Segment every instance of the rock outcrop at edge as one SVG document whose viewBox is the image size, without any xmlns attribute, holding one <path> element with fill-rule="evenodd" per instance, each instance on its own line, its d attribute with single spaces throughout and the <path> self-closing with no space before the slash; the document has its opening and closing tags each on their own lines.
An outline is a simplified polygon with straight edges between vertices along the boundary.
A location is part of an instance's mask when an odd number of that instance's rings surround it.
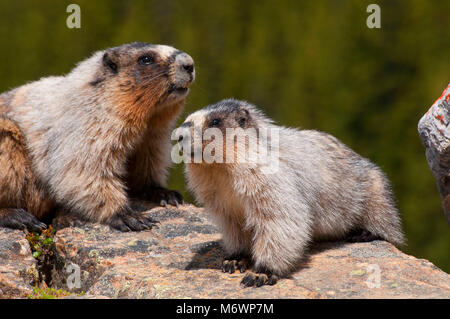
<svg viewBox="0 0 450 319">
<path fill-rule="evenodd" d="M 427 161 L 437 181 L 438 188 L 441 195 L 443 208 L 449 225 L 450 225 L 450 131 L 449 127 L 450 121 L 450 83 L 440 96 L 418 123 L 418 129 L 420 137 L 425 147 Z"/>
</svg>

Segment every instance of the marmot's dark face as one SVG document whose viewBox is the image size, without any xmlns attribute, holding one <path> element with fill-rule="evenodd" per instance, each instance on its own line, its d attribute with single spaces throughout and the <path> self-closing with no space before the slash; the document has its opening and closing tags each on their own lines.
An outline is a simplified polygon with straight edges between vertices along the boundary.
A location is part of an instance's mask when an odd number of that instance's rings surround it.
<svg viewBox="0 0 450 319">
<path fill-rule="evenodd" d="M 212 147 L 211 141 L 220 143 L 215 147 L 221 147 L 225 159 L 227 152 L 235 152 L 236 142 L 240 134 L 247 134 L 249 129 L 256 129 L 256 122 L 252 115 L 252 106 L 243 101 L 228 99 L 206 107 L 189 115 L 180 128 L 180 134 L 179 143 L 182 149 L 189 147 L 189 139 L 192 144 L 191 151 L 191 157 L 194 157 L 198 153 L 204 154 L 206 147 Z M 232 134 L 233 142 L 232 146 L 226 144 L 229 137 L 227 134 Z M 221 134 L 221 138 L 216 139 L 216 134 Z M 247 139 L 245 143 L 249 143 Z"/>
<path fill-rule="evenodd" d="M 145 88 L 151 90 L 159 84 L 164 84 L 166 95 L 180 98 L 186 96 L 189 86 L 194 80 L 195 76 L 194 61 L 189 55 L 172 47 L 163 45 L 154 45 L 142 43 L 134 43 L 107 50 L 103 56 L 103 65 L 113 76 L 118 75 L 123 79 L 125 78 L 131 82 L 120 83 L 131 88 Z"/>
<path fill-rule="evenodd" d="M 227 99 L 215 104 L 208 106 L 189 115 L 181 126 L 184 127 L 193 127 L 197 130 L 199 130 L 203 133 L 207 128 L 218 128 L 225 134 L 227 128 L 237 128 L 246 129 L 251 127 L 255 127 L 255 123 L 250 113 L 252 108 L 250 105 L 245 102 L 232 99 Z"/>
<path fill-rule="evenodd" d="M 146 111 L 154 110 L 159 106 L 181 102 L 186 98 L 191 84 L 195 78 L 194 60 L 187 54 L 172 47 L 163 45 L 154 45 L 143 43 L 133 43 L 106 50 L 102 57 L 101 70 L 91 85 L 108 87 L 107 91 L 114 91 L 113 95 L 117 100 L 119 110 L 125 117 L 136 118 L 143 116 Z"/>
<path fill-rule="evenodd" d="M 203 128 L 204 130 L 208 128 L 217 128 L 221 130 L 225 134 L 227 128 L 237 128 L 246 129 L 253 126 L 254 124 L 252 120 L 248 106 L 245 102 L 233 100 L 226 100 L 220 102 L 216 104 L 211 105 L 205 108 L 206 113 L 204 114 L 205 120 L 204 118 Z"/>
</svg>

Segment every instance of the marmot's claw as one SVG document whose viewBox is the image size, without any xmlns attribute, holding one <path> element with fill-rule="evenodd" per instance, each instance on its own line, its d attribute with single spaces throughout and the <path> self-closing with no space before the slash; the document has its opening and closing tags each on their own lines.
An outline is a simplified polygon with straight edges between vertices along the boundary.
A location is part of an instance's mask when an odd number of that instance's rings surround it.
<svg viewBox="0 0 450 319">
<path fill-rule="evenodd" d="M 46 224 L 39 221 L 35 216 L 28 212 L 23 209 L 11 209 L 0 221 L 0 226 L 3 226 L 15 229 L 26 230 L 30 232 L 35 232 L 40 233 L 47 228 Z"/>
<path fill-rule="evenodd" d="M 231 274 L 238 270 L 242 273 L 243 273 L 248 269 L 250 264 L 249 260 L 245 257 L 238 257 L 234 258 L 232 257 L 229 259 L 225 259 L 223 262 L 222 267 L 222 271 L 226 273 L 230 273 Z"/>
<path fill-rule="evenodd" d="M 254 287 L 252 286 L 260 287 L 264 285 L 275 285 L 279 278 L 276 275 L 263 273 L 255 273 L 251 272 L 246 274 L 244 278 L 242 279 L 241 284 L 245 287 Z"/>
<path fill-rule="evenodd" d="M 109 225 L 112 227 L 115 229 L 116 229 L 123 232 L 128 232 L 132 230 L 126 225 L 124 224 L 126 223 L 120 222 L 122 223 L 118 222 L 120 223 L 116 223 Z"/>
<path fill-rule="evenodd" d="M 150 192 L 149 199 L 154 202 L 159 203 L 159 205 L 165 207 L 169 204 L 170 205 L 176 206 L 183 205 L 184 201 L 183 197 L 179 192 L 175 190 L 171 190 L 161 187 L 154 187 Z"/>
<path fill-rule="evenodd" d="M 184 200 L 183 197 L 178 191 L 174 190 L 167 190 L 168 194 L 168 202 L 170 205 L 179 206 L 179 204 L 183 205 L 184 204 Z"/>
<path fill-rule="evenodd" d="M 233 273 L 236 271 L 236 267 L 238 262 L 237 260 L 224 260 L 222 266 L 222 270 L 223 272 L 232 274 Z"/>
<path fill-rule="evenodd" d="M 154 227 L 159 228 L 158 224 L 160 223 L 159 221 L 155 220 L 151 217 L 147 215 L 144 214 L 143 217 L 146 224 L 147 225 L 150 227 Z"/>
<path fill-rule="evenodd" d="M 244 259 L 238 262 L 238 268 L 240 272 L 240 273 L 244 273 L 249 268 L 250 264 L 248 260 L 246 259 Z"/>
<path fill-rule="evenodd" d="M 133 231 L 138 231 L 149 230 L 156 225 L 157 221 L 153 220 L 150 216 L 132 211 L 127 211 L 129 212 L 117 214 L 111 221 L 110 226 L 116 229 L 124 232 Z"/>
</svg>

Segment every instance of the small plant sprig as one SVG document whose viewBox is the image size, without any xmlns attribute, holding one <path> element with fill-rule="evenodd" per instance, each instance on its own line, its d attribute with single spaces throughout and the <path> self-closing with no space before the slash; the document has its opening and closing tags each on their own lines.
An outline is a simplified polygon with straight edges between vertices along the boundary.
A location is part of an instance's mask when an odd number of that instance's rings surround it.
<svg viewBox="0 0 450 319">
<path fill-rule="evenodd" d="M 25 237 L 29 241 L 31 248 L 33 257 L 37 259 L 40 255 L 45 254 L 52 252 L 53 238 L 55 233 L 55 229 L 50 225 L 47 230 L 43 230 L 41 234 L 35 233 L 37 232 L 30 233 Z"/>
</svg>

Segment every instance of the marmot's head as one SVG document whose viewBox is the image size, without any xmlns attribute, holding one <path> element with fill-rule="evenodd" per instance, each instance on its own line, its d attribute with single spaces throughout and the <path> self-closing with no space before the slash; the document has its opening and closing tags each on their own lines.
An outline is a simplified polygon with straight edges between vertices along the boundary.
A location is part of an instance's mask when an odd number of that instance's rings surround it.
<svg viewBox="0 0 450 319">
<path fill-rule="evenodd" d="M 237 159 L 236 157 L 240 152 L 245 151 L 248 146 L 256 142 L 260 133 L 260 127 L 264 126 L 264 123 L 272 123 L 256 107 L 246 102 L 233 99 L 226 99 L 195 112 L 188 116 L 177 132 L 179 145 L 184 155 L 190 157 L 191 162 L 198 163 L 200 158 L 202 164 L 212 162 L 206 158 L 210 154 L 215 158 L 214 163 L 221 157 L 223 158 L 223 163 L 227 163 L 232 158 Z M 244 148 L 239 149 L 238 146 L 244 146 Z M 221 151 L 223 154 L 216 154 Z M 227 159 L 227 156 L 232 156 Z"/>
<path fill-rule="evenodd" d="M 165 106 L 183 103 L 188 93 L 190 84 L 195 80 L 194 61 L 189 55 L 172 47 L 163 45 L 155 45 L 144 43 L 132 43 L 98 52 L 89 59 L 78 66 L 76 74 L 91 74 L 89 81 L 89 86 L 105 98 L 111 98 L 116 106 L 116 111 L 128 121 L 137 121 L 145 119 L 148 115 L 159 111 Z M 96 70 L 93 75 L 92 69 Z"/>
</svg>

